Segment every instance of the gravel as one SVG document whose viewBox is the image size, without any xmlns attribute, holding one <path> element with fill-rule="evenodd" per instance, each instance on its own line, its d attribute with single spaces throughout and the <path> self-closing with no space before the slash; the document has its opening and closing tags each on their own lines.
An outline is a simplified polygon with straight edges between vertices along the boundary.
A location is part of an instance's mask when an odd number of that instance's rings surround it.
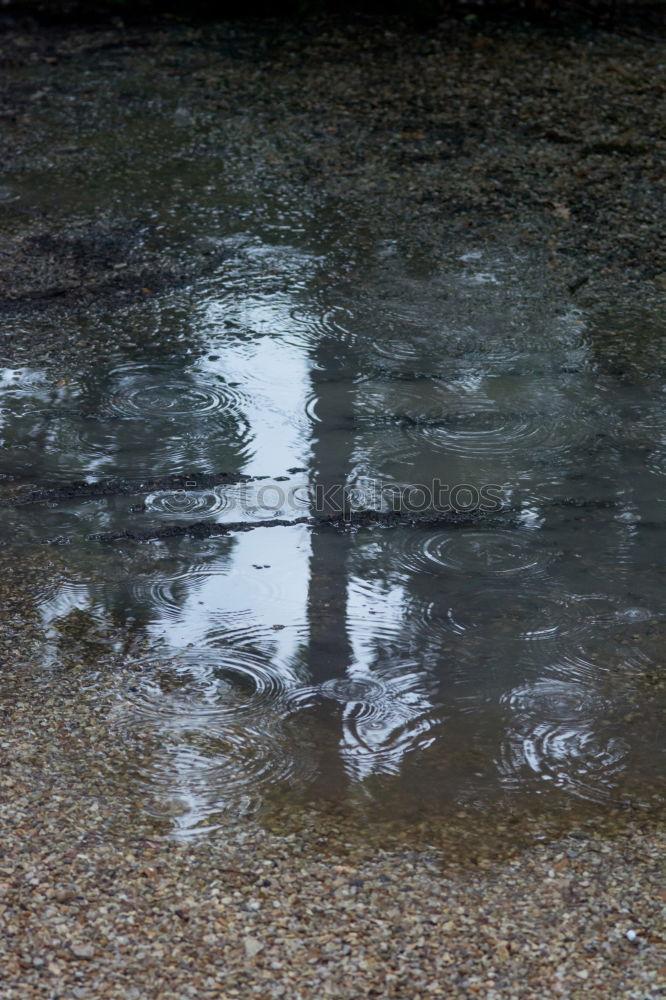
<svg viewBox="0 0 666 1000">
<path fill-rule="evenodd" d="M 224 837 L 181 845 L 162 837 L 146 818 L 146 805 L 132 779 L 138 747 L 118 746 L 104 711 L 104 685 L 92 697 L 89 684 L 71 708 L 45 693 L 39 718 L 28 691 L 14 709 L 11 729 L 2 736 L 6 765 L 1 771 L 0 948 L 3 999 L 16 1000 L 32 997 L 126 998 L 239 997 L 455 997 L 520 998 L 658 997 L 664 985 L 663 861 L 656 817 L 632 816 L 610 833 L 586 823 L 557 837 L 533 843 L 520 851 L 477 853 L 475 861 L 424 843 L 409 830 L 402 845 L 375 829 L 362 839 L 349 825 L 314 812 L 292 832 L 274 832 L 240 821 Z"/>
<path fill-rule="evenodd" d="M 2 549 L 0 784 L 0 990 L 3 1000 L 214 997 L 455 998 L 656 998 L 665 994 L 663 808 L 625 808 L 567 815 L 559 826 L 537 812 L 507 830 L 506 816 L 461 814 L 359 831 L 343 812 L 324 808 L 276 811 L 261 821 L 237 816 L 218 837 L 176 843 L 149 787 L 153 737 L 114 725 L 116 694 L 126 679 L 115 651 L 95 661 L 51 658 L 35 612 L 35 593 L 58 567 L 55 553 L 32 550 L 20 564 Z M 397 234 L 402 246 L 434 254 L 443 241 L 502 243 L 540 254 L 563 298 L 599 315 L 663 304 L 666 270 L 663 248 L 664 48 L 659 38 L 602 31 L 555 34 L 519 26 L 474 30 L 450 21 L 426 34 L 408 33 L 396 20 L 349 24 L 333 20 L 282 32 L 265 25 L 61 28 L 11 23 L 0 44 L 8 79 L 0 103 L 6 129 L 5 245 L 0 285 L 8 326 L 7 349 L 39 356 L 94 347 L 95 324 L 70 344 L 57 317 L 83 306 L 93 312 L 199 279 L 210 262 L 202 247 L 167 227 L 147 238 L 139 220 L 46 202 L 39 210 L 12 196 L 49 155 L 53 169 L 94 180 L 102 167 L 80 149 L 52 148 L 53 114 L 85 131 L 102 113 L 86 96 L 97 78 L 123 79 L 128 103 L 141 103 L 147 79 L 163 96 L 154 114 L 187 116 L 197 148 L 210 151 L 222 134 L 239 149 L 232 178 L 257 204 L 277 183 L 371 242 Z"/>
<path fill-rule="evenodd" d="M 525 260 L 535 260 L 562 298 L 603 321 L 636 308 L 663 310 L 666 284 L 663 163 L 666 158 L 666 129 L 663 39 L 634 30 L 544 29 L 519 24 L 470 26 L 449 19 L 424 34 L 390 18 L 350 23 L 334 19 L 310 22 L 135 25 L 78 29 L 15 23 L 0 39 L 0 60 L 8 70 L 0 104 L 5 126 L 5 183 L 0 193 L 5 239 L 0 267 L 0 307 L 8 316 L 29 315 L 33 322 L 6 331 L 6 347 L 44 358 L 48 351 L 79 353 L 98 344 L 100 331 L 92 320 L 71 343 L 62 316 L 88 311 L 93 317 L 201 280 L 224 265 L 225 253 L 201 224 L 197 201 L 178 201 L 179 182 L 198 194 L 221 177 L 232 198 L 224 224 L 231 231 L 276 226 L 276 210 L 302 227 L 308 218 L 344 272 L 356 255 L 393 242 L 406 258 L 437 263 L 445 253 L 508 247 Z M 108 142 L 109 121 L 120 137 L 115 145 Z"/>
</svg>

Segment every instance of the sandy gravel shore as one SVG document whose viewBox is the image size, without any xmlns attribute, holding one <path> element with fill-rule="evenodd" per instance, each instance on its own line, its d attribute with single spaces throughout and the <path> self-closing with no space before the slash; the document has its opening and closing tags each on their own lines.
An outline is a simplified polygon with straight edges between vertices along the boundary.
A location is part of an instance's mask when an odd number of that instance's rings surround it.
<svg viewBox="0 0 666 1000">
<path fill-rule="evenodd" d="M 41 666 L 42 636 L 33 614 L 33 596 L 53 557 L 42 553 L 2 568 L 0 775 L 0 994 L 4 1000 L 79 1000 L 205 997 L 313 998 L 402 997 L 652 1000 L 665 994 L 663 827 L 658 808 L 624 806 L 601 824 L 598 815 L 567 819 L 560 831 L 532 817 L 518 836 L 497 817 L 489 825 L 502 835 L 464 850 L 470 817 L 455 817 L 439 837 L 427 826 L 360 836 L 344 816 L 325 810 L 267 826 L 239 819 L 222 837 L 183 845 L 168 840 L 164 822 L 154 820 L 143 776 L 150 771 L 150 740 L 113 729 L 113 691 L 123 678 L 86 661 L 51 674 Z M 453 22 L 426 34 L 405 32 L 397 22 L 350 26 L 334 22 L 288 34 L 253 26 L 47 29 L 21 22 L 0 40 L 7 77 L 0 101 L 6 128 L 4 162 L 15 179 L 44 157 L 50 107 L 92 129 L 99 107 L 87 111 L 87 71 L 98 71 L 101 52 L 110 75 L 119 72 L 164 88 L 164 112 L 172 115 L 177 98 L 196 126 L 196 148 L 203 151 L 223 134 L 238 145 L 237 183 L 258 192 L 278 174 L 285 187 L 344 212 L 380 233 L 400 231 L 403 242 L 433 252 L 443 239 L 502 241 L 542 256 L 563 297 L 599 317 L 663 303 L 666 280 L 664 249 L 664 48 L 662 40 L 633 31 L 551 34 L 524 26 L 475 32 Z M 48 360 L 94 347 L 95 324 L 68 343 L 56 318 L 71 309 L 115 306 L 204 273 L 209 256 L 190 245 L 186 260 L 174 231 L 146 241 L 136 219 L 95 218 L 54 203 L 26 212 L 9 185 L 0 286 L 4 315 L 34 317 L 21 332 L 22 355 Z M 77 151 L 64 145 L 49 151 L 54 170 L 96 176 L 83 142 Z M 12 333 L 2 351 L 9 355 L 19 342 Z M 142 101 L 144 95 L 128 87 L 126 101 Z"/>
<path fill-rule="evenodd" d="M 43 692 L 37 713 L 33 689 L 18 682 L 6 702 L 0 778 L 0 957 L 3 999 L 68 998 L 294 997 L 511 998 L 655 998 L 663 995 L 666 958 L 664 943 L 663 825 L 655 814 L 636 812 L 616 817 L 616 831 L 599 829 L 591 819 L 553 838 L 531 826 L 531 845 L 507 854 L 511 836 L 504 826 L 505 852 L 480 848 L 472 855 L 427 844 L 427 831 L 411 829 L 385 840 L 381 828 L 362 836 L 341 817 L 313 812 L 290 833 L 266 831 L 241 821 L 214 840 L 182 845 L 161 839 L 159 826 L 149 823 L 136 774 L 150 747 L 121 741 L 108 724 L 108 689 L 88 682 L 64 682 L 58 694 Z M 464 849 L 464 829 L 450 831 Z"/>
</svg>

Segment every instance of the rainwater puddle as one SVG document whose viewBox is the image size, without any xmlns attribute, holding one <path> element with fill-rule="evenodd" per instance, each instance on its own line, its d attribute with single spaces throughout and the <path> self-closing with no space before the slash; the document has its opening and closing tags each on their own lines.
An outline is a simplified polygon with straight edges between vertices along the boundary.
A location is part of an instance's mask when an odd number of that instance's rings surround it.
<svg viewBox="0 0 666 1000">
<path fill-rule="evenodd" d="M 52 357 L 43 367 L 16 356 L 0 358 L 1 545 L 23 560 L 51 545 L 58 568 L 37 597 L 45 632 L 44 669 L 54 677 L 69 655 L 119 673 L 114 728 L 149 734 L 158 748 L 139 769 L 147 793 L 184 837 L 278 805 L 330 800 L 386 816 L 442 814 L 466 804 L 649 801 L 663 758 L 664 648 L 663 561 L 666 422 L 662 357 L 642 317 L 619 320 L 626 359 L 618 368 L 605 330 L 545 293 L 543 272 L 531 261 L 484 248 L 445 254 L 437 264 L 414 260 L 389 239 L 340 260 L 345 219 L 330 216 L 320 228 L 293 200 L 249 223 L 217 175 L 218 161 L 188 166 L 182 159 L 170 167 L 193 194 L 186 213 L 173 194 L 166 166 L 150 190 L 154 209 L 217 249 L 225 261 L 185 287 L 92 319 L 74 311 L 65 319 L 72 342 L 91 321 L 99 325 L 99 346 L 75 364 Z M 102 167 L 86 198 L 103 199 Z M 90 138 L 102 164 L 108 139 Z"/>
</svg>

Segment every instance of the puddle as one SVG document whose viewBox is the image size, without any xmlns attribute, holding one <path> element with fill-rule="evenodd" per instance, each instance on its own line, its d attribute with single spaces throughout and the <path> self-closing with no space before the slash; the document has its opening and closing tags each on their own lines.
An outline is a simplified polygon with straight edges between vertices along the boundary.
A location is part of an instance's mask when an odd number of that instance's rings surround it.
<svg viewBox="0 0 666 1000">
<path fill-rule="evenodd" d="M 141 774 L 148 799 L 161 801 L 176 833 L 187 836 L 284 803 L 331 799 L 376 816 L 438 815 L 470 803 L 493 809 L 499 803 L 648 801 L 663 758 L 663 658 L 666 637 L 661 550 L 665 528 L 666 401 L 661 383 L 663 331 L 653 317 L 625 316 L 602 324 L 557 303 L 534 261 L 484 248 L 446 253 L 435 264 L 416 260 L 388 238 L 355 252 L 354 221 L 330 214 L 320 223 L 278 189 L 248 221 L 249 196 L 218 180 L 219 157 L 186 164 L 187 109 L 175 110 L 172 128 L 146 138 L 145 161 L 133 156 L 129 177 L 116 177 L 109 197 L 131 210 L 151 191 L 150 211 L 222 252 L 224 262 L 186 286 L 100 319 L 99 346 L 75 364 L 53 357 L 41 367 L 15 356 L 0 359 L 1 546 L 27 563 L 34 547 L 57 546 L 61 574 L 45 581 L 37 602 L 47 635 L 43 666 L 55 678 L 70 648 L 97 670 L 99 658 L 120 677 L 113 727 L 149 733 L 159 749 Z M 84 196 L 93 208 L 103 203 L 110 135 L 89 134 L 95 175 Z M 348 487 L 347 526 L 306 520 L 336 508 Z M 178 150 L 150 186 L 151 166 L 166 139 Z M 78 193 L 62 176 L 48 196 L 73 204 Z M 71 311 L 67 339 L 74 344 L 91 319 Z M 39 177 L 6 187 L 26 201 Z M 391 522 L 373 514 L 397 509 L 411 516 Z M 217 534 L 196 528 L 200 521 L 218 525 Z M 134 149 L 143 141 L 127 125 Z"/>
<path fill-rule="evenodd" d="M 611 803 L 649 780 L 662 748 L 638 718 L 656 718 L 658 690 L 643 681 L 660 667 L 665 634 L 659 554 L 663 509 L 654 457 L 663 442 L 654 386 L 599 377 L 582 317 L 543 317 L 528 298 L 486 282 L 472 289 L 463 279 L 453 306 L 437 305 L 429 275 L 403 282 L 399 308 L 382 297 L 382 285 L 401 288 L 400 263 L 393 260 L 365 274 L 359 301 L 350 289 L 333 325 L 317 286 L 308 307 L 308 284 L 298 283 L 293 311 L 269 289 L 226 289 L 226 307 L 248 294 L 245 322 L 258 330 L 252 339 L 237 338 L 212 287 L 201 314 L 217 316 L 182 357 L 121 360 L 112 352 L 67 375 L 4 363 L 1 383 L 4 487 L 17 501 L 6 506 L 5 546 L 58 545 L 70 574 L 45 588 L 40 611 L 51 636 L 50 670 L 75 642 L 79 657 L 97 656 L 120 623 L 143 641 L 116 669 L 128 669 L 112 725 L 154 735 L 163 749 L 142 778 L 181 835 L 214 828 L 276 800 L 358 799 L 375 812 L 441 811 L 451 805 L 558 795 Z M 332 505 L 342 484 L 354 486 L 351 507 L 385 509 L 408 496 L 416 522 L 339 527 L 295 522 L 314 512 L 318 484 Z M 233 525 L 229 535 L 104 543 L 103 533 L 203 521 Z M 446 523 L 447 510 L 477 508 L 484 488 L 492 488 L 490 513 L 512 509 L 512 523 L 481 519 L 471 528 Z M 632 426 L 640 433 L 645 462 L 622 462 Z M 438 524 L 418 523 L 418 514 L 437 508 Z M 472 330 L 465 355 L 459 317 Z M 285 283 L 296 251 L 283 260 Z"/>
</svg>

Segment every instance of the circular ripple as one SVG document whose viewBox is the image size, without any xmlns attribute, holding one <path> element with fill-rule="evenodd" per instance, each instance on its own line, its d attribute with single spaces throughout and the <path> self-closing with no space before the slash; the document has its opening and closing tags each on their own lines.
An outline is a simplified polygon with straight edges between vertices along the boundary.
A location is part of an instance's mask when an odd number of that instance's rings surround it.
<svg viewBox="0 0 666 1000">
<path fill-rule="evenodd" d="M 566 595 L 534 592 L 526 593 L 506 593 L 485 588 L 472 590 L 468 588 L 459 595 L 459 603 L 446 609 L 436 606 L 431 609 L 432 622 L 439 622 L 456 634 L 463 635 L 481 633 L 490 638 L 532 641 L 541 641 L 558 639 L 583 628 L 585 617 L 584 609 Z"/>
<path fill-rule="evenodd" d="M 608 703 L 590 686 L 577 682 L 558 680 L 549 678 L 537 681 L 514 689 L 502 696 L 499 702 L 508 709 L 512 717 L 516 717 L 528 728 L 532 723 L 537 724 L 546 717 L 554 724 L 563 725 L 587 718 L 603 717 Z"/>
<path fill-rule="evenodd" d="M 434 728 L 441 719 L 441 712 L 436 711 L 432 704 L 427 679 L 424 675 L 421 664 L 413 660 L 391 656 L 377 664 L 377 674 L 363 676 L 358 673 L 336 683 L 334 696 L 343 704 L 342 715 L 341 755 L 349 774 L 359 781 L 371 774 L 397 774 L 406 756 L 429 746 L 434 740 Z"/>
<path fill-rule="evenodd" d="M 433 718 L 425 714 L 416 714 L 410 718 L 404 709 L 366 718 L 353 714 L 344 720 L 341 747 L 341 756 L 348 772 L 355 780 L 362 780 L 372 774 L 398 774 L 406 757 L 418 751 L 423 751 L 435 741 Z"/>
<path fill-rule="evenodd" d="M 591 629 L 596 630 L 600 627 L 634 627 L 652 621 L 657 617 L 657 613 L 645 605 L 630 603 L 627 599 L 603 594 L 595 595 L 575 596 L 571 599 L 583 610 L 585 625 Z"/>
<path fill-rule="evenodd" d="M 442 349 L 440 331 L 426 330 L 416 324 L 406 331 L 395 324 L 389 324 L 385 331 L 386 335 L 372 340 L 373 353 L 395 366 L 433 369 L 433 362 L 438 372 L 444 371 L 464 375 L 474 363 L 485 371 L 503 369 L 510 371 L 525 360 L 525 352 L 509 345 L 489 344 L 475 328 L 469 327 L 446 331 L 446 347 Z M 442 357 L 446 360 L 443 366 Z"/>
<path fill-rule="evenodd" d="M 176 822 L 182 831 L 216 823 L 216 814 L 255 802 L 275 783 L 307 779 L 312 771 L 312 755 L 307 754 L 290 726 L 289 692 L 298 685 L 295 677 L 286 669 L 282 671 L 268 648 L 264 656 L 235 642 L 218 648 L 169 651 L 136 661 L 133 685 L 125 694 L 117 718 L 117 725 L 151 732 L 159 745 L 153 756 L 154 763 L 142 777 L 151 796 L 181 802 L 182 814 Z"/>
<path fill-rule="evenodd" d="M 548 448 L 549 452 L 568 450 L 585 438 L 592 428 L 591 414 L 583 410 L 567 388 L 566 380 L 555 378 L 530 378 L 500 376 L 469 381 L 467 385 L 456 383 L 433 383 L 418 395 L 394 386 L 389 394 L 381 391 L 370 393 L 363 399 L 364 411 L 382 422 L 392 424 L 395 432 L 402 434 L 413 444 L 421 448 L 425 445 L 463 456 L 508 456 L 518 452 L 523 456 L 527 448 Z M 598 426 L 599 414 L 594 414 L 594 427 Z M 394 414 L 387 421 L 386 410 Z"/>
<path fill-rule="evenodd" d="M 212 515 L 221 513 L 232 505 L 231 499 L 225 493 L 214 490 L 200 491 L 176 490 L 174 491 L 160 491 L 149 494 L 145 499 L 144 503 L 147 511 L 174 517 L 198 520 Z"/>
<path fill-rule="evenodd" d="M 100 478 L 106 475 L 132 477 L 189 471 L 194 467 L 210 469 L 236 467 L 250 455 L 252 437 L 244 411 L 245 399 L 233 388 L 209 373 L 174 371 L 173 366 L 124 366 L 109 372 L 96 372 L 62 387 L 45 388 L 25 380 L 19 399 L 13 389 L 7 390 L 14 412 L 11 423 L 11 451 L 7 463 L 14 472 L 30 473 L 37 480 Z"/>
<path fill-rule="evenodd" d="M 273 717 L 253 726 L 226 727 L 223 733 L 204 725 L 173 733 L 160 729 L 152 732 L 159 745 L 153 752 L 153 760 L 140 776 L 151 804 L 149 811 L 160 819 L 170 818 L 177 835 L 185 837 L 215 829 L 237 815 L 250 813 L 260 805 L 263 795 L 278 784 L 288 787 L 309 780 L 315 770 L 312 755 L 292 738 L 281 719 Z"/>
<path fill-rule="evenodd" d="M 646 674 L 653 674 L 660 661 L 660 656 L 649 643 L 649 639 L 643 636 L 633 638 L 619 634 L 615 629 L 609 632 L 594 630 L 590 637 L 586 636 L 571 650 L 563 649 L 555 659 L 550 656 L 534 663 L 540 674 L 546 673 L 553 679 L 582 684 L 596 684 L 603 678 L 609 678 L 626 686 L 627 691 Z M 545 651 L 550 652 L 550 647 Z"/>
<path fill-rule="evenodd" d="M 354 333 L 355 319 L 353 311 L 343 304 L 332 304 L 322 301 L 322 296 L 315 292 L 307 306 L 296 306 L 291 308 L 289 312 L 291 323 L 286 340 L 296 346 L 302 347 L 316 343 L 322 340 L 334 341 L 342 347 L 353 344 L 356 338 Z"/>
<path fill-rule="evenodd" d="M 541 549 L 533 533 L 522 534 L 516 531 L 487 531 L 481 532 L 464 530 L 453 532 L 437 532 L 433 534 L 412 531 L 403 533 L 397 546 L 397 557 L 408 572 L 428 570 L 436 572 L 443 569 L 461 573 L 478 573 L 493 577 L 508 577 L 526 574 L 542 574 L 549 561 L 549 555 Z"/>
<path fill-rule="evenodd" d="M 179 373 L 166 366 L 127 366 L 116 369 L 110 376 L 113 387 L 107 400 L 111 410 L 120 416 L 133 417 L 216 415 L 230 414 L 236 418 L 246 403 L 242 394 L 215 375 L 197 370 Z"/>
<path fill-rule="evenodd" d="M 362 672 L 355 668 L 346 676 L 327 680 L 320 684 L 294 691 L 290 700 L 296 712 L 313 714 L 315 720 L 327 702 L 336 703 L 338 716 L 338 742 L 339 752 L 348 775 L 355 780 L 361 780 L 369 775 L 398 773 L 405 756 L 428 746 L 434 741 L 433 729 L 439 720 L 427 691 L 428 682 L 420 665 L 414 661 L 388 657 L 371 673 Z"/>
<path fill-rule="evenodd" d="M 220 628 L 219 638 L 223 638 L 227 633 L 248 628 L 254 631 L 263 627 L 255 621 L 253 610 L 260 604 L 264 607 L 279 604 L 284 582 L 278 575 L 261 572 L 260 568 L 235 573 L 223 568 L 217 570 L 196 565 L 189 570 L 173 575 L 139 579 L 133 583 L 133 596 L 140 604 L 149 604 L 158 622 L 161 618 L 165 624 L 178 625 L 182 630 L 182 638 L 186 641 L 190 638 L 200 644 L 203 640 L 216 642 Z"/>
<path fill-rule="evenodd" d="M 529 774 L 586 798 L 598 799 L 606 797 L 615 777 L 621 769 L 629 748 L 624 740 L 604 731 L 609 727 L 604 721 L 609 705 L 601 695 L 583 684 L 549 679 L 515 689 L 503 697 L 502 702 L 508 715 L 508 732 L 500 751 L 498 766 L 504 783 L 511 787 L 521 787 Z"/>
<path fill-rule="evenodd" d="M 374 677 L 351 677 L 334 679 L 324 682 L 319 689 L 322 696 L 342 703 L 355 702 L 361 703 L 364 707 L 364 714 L 372 714 L 369 707 L 374 703 L 380 702 L 387 696 L 387 687 Z"/>
<path fill-rule="evenodd" d="M 181 650 L 169 655 L 140 660 L 140 673 L 126 700 L 143 719 L 185 729 L 209 721 L 222 727 L 232 723 L 249 721 L 266 713 L 284 709 L 288 695 L 295 683 L 294 677 L 288 672 L 281 673 L 278 666 L 272 662 L 269 650 L 265 658 L 235 644 L 212 649 Z"/>
<path fill-rule="evenodd" d="M 623 627 L 653 620 L 655 615 L 650 609 L 627 604 L 621 599 L 603 595 L 572 595 L 561 592 L 540 592 L 536 590 L 527 592 L 480 588 L 467 588 L 459 596 L 459 603 L 448 608 L 444 614 L 435 606 L 430 613 L 434 621 L 445 619 L 449 629 L 461 635 L 482 631 L 487 635 L 520 640 L 548 640 L 574 634 L 582 636 L 595 634 L 601 628 Z"/>
</svg>

